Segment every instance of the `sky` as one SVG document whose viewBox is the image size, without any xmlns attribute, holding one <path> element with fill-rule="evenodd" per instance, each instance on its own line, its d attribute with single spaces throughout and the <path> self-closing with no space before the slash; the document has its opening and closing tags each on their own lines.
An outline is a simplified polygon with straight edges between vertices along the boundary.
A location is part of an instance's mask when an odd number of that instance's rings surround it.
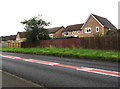
<svg viewBox="0 0 120 89">
<path fill-rule="evenodd" d="M 119 0 L 1 0 L 0 3 L 0 36 L 15 35 L 19 32 L 24 31 L 24 27 L 20 22 L 25 20 L 26 18 L 27 20 L 35 16 L 42 15 L 42 19 L 46 21 L 51 23 L 49 27 L 47 28 L 63 26 L 65 27 L 69 25 L 78 24 L 84 23 L 90 14 L 91 13 L 101 16 L 106 18 L 111 22 L 118 28 L 118 4 Z"/>
</svg>

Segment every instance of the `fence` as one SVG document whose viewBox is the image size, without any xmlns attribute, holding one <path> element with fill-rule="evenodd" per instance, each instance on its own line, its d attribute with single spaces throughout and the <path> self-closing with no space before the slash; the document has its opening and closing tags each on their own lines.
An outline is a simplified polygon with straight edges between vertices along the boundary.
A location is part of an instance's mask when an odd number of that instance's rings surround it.
<svg viewBox="0 0 120 89">
<path fill-rule="evenodd" d="M 8 48 L 21 48 L 21 43 L 8 43 Z"/>
<path fill-rule="evenodd" d="M 0 48 L 8 48 L 8 43 L 0 43 Z"/>
<path fill-rule="evenodd" d="M 89 37 L 79 38 L 63 39 L 58 39 L 46 40 L 42 40 L 34 43 L 26 42 L 22 42 L 21 45 L 22 48 L 33 47 L 41 47 L 41 48 L 53 46 L 53 47 L 62 48 L 83 48 L 94 49 L 109 50 L 113 50 L 118 51 L 118 50 L 120 51 L 119 47 L 120 43 L 120 37 L 116 36 L 112 36 L 114 37 Z"/>
</svg>

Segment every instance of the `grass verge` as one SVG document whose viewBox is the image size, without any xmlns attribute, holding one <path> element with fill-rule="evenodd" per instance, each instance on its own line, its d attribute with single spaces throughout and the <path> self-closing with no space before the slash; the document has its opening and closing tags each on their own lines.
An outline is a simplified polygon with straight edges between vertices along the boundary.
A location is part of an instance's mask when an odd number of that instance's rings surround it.
<svg viewBox="0 0 120 89">
<path fill-rule="evenodd" d="M 79 58 L 89 59 L 100 60 L 111 61 L 120 62 L 120 52 L 110 51 L 97 50 L 89 49 L 83 49 L 67 48 L 54 48 L 50 47 L 52 48 L 1 48 L 0 51 L 9 52 L 24 53 L 38 54 L 43 55 L 49 55 L 62 57 Z"/>
</svg>

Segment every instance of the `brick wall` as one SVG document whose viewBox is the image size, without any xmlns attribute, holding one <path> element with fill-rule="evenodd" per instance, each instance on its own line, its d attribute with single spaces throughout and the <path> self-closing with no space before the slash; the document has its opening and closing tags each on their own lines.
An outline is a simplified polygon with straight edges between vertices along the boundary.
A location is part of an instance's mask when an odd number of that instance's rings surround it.
<svg viewBox="0 0 120 89">
<path fill-rule="evenodd" d="M 91 16 L 90 17 L 86 23 L 82 30 L 82 37 L 89 37 L 94 36 L 92 35 L 96 33 L 96 27 L 99 27 L 99 32 L 100 34 L 104 34 L 104 30 L 102 26 Z M 85 33 L 84 30 L 86 28 L 91 28 L 92 32 L 91 30 L 91 33 Z"/>
</svg>

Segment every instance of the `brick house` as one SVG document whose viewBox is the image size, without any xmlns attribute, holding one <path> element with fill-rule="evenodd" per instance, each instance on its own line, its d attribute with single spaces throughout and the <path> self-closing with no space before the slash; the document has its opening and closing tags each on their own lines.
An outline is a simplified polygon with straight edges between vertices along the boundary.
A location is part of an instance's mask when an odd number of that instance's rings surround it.
<svg viewBox="0 0 120 89">
<path fill-rule="evenodd" d="M 12 35 L 8 36 L 2 36 L 0 42 L 0 47 L 2 47 L 5 48 L 3 47 L 7 48 L 8 47 L 8 43 L 16 43 L 16 35 Z"/>
<path fill-rule="evenodd" d="M 66 27 L 64 31 L 62 31 L 62 36 L 65 37 L 80 37 L 81 36 L 81 32 L 82 32 L 81 28 L 83 24 L 76 24 L 74 25 L 70 25 Z"/>
<path fill-rule="evenodd" d="M 11 35 L 9 36 L 3 36 L 1 42 L 2 43 L 15 43 L 16 41 L 16 35 Z"/>
<path fill-rule="evenodd" d="M 26 40 L 25 36 L 25 32 L 18 32 L 16 38 L 16 42 L 22 42 Z"/>
<path fill-rule="evenodd" d="M 54 38 L 61 38 L 62 36 L 62 31 L 66 29 L 62 26 L 61 27 L 57 27 L 51 28 L 48 29 L 49 35 L 49 37 Z"/>
<path fill-rule="evenodd" d="M 92 14 L 90 14 L 88 18 L 81 28 L 82 29 L 82 33 L 81 37 L 87 37 L 94 36 L 94 34 L 98 34 L 98 33 L 102 35 L 106 35 L 109 31 L 114 32 L 118 31 L 117 30 L 117 28 L 107 19 L 103 17 Z"/>
</svg>

